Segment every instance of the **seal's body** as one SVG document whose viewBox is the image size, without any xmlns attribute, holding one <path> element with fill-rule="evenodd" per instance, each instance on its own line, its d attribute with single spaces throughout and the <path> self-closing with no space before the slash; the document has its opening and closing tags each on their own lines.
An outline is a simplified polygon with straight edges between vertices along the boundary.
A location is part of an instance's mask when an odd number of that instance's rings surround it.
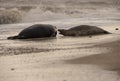
<svg viewBox="0 0 120 81">
<path fill-rule="evenodd" d="M 8 37 L 8 39 L 23 39 L 36 38 L 50 37 L 56 37 L 57 31 L 56 27 L 51 25 L 41 24 L 37 24 L 33 25 L 23 30 L 16 36 Z"/>
<path fill-rule="evenodd" d="M 87 36 L 92 35 L 105 34 L 110 34 L 110 33 L 102 29 L 95 26 L 84 25 L 80 25 L 80 26 L 73 27 L 67 30 L 63 29 L 58 29 L 58 30 L 60 33 L 61 34 L 65 36 L 86 36 L 89 35 Z"/>
</svg>

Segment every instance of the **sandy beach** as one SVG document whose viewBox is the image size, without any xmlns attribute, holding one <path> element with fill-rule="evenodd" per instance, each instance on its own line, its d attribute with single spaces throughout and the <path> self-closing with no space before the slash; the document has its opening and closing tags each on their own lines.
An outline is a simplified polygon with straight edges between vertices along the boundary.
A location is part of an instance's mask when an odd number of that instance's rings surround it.
<svg viewBox="0 0 120 81">
<path fill-rule="evenodd" d="M 118 81 L 120 80 L 119 76 L 120 70 L 120 65 L 119 67 L 120 62 L 119 60 L 120 54 L 119 56 L 120 49 L 119 51 L 120 43 L 120 39 L 119 30 L 115 30 L 116 27 L 119 28 L 119 24 L 115 24 L 117 25 L 115 26 L 110 27 L 111 24 L 102 23 L 101 21 L 96 22 L 92 21 L 95 24 L 101 24 L 102 25 L 100 27 L 112 33 L 113 34 L 103 35 L 93 36 L 90 38 L 89 36 L 83 37 L 65 37 L 61 35 L 59 35 L 55 38 L 36 39 L 22 40 L 7 40 L 6 37 L 14 35 L 18 32 L 23 29 L 27 26 L 31 25 L 31 23 L 5 25 L 0 26 L 2 34 L 0 36 L 1 37 L 0 42 L 0 55 L 1 53 L 0 62 L 0 66 L 1 64 L 0 71 L 1 69 L 0 76 L 0 81 L 35 81 L 33 80 L 40 81 L 81 81 L 79 80 L 86 81 Z M 57 21 L 52 21 L 38 22 L 41 23 L 47 23 L 51 24 L 56 25 L 61 28 L 65 28 L 76 25 L 72 24 L 70 20 L 59 20 Z M 81 23 L 77 21 L 80 19 L 72 19 L 71 18 L 72 22 L 76 22 L 80 24 Z M 90 22 L 85 22 L 86 24 L 90 24 Z M 108 26 L 102 26 L 103 25 L 102 24 L 106 24 Z M 62 26 L 61 24 L 62 21 Z"/>
<path fill-rule="evenodd" d="M 6 8 L 6 9 L 10 8 L 19 9 L 23 8 L 35 7 L 24 12 L 25 14 L 21 22 L 12 24 L 1 24 L 0 27 L 0 81 L 120 81 L 120 49 L 119 51 L 120 45 L 120 9 L 118 0 L 100 0 L 102 1 L 94 0 L 76 0 L 75 2 L 71 0 L 66 0 L 62 1 L 56 0 L 55 1 L 51 0 L 29 0 L 31 1 L 25 0 L 9 0 L 12 2 L 8 2 L 8 0 L 0 1 L 0 9 Z M 89 36 L 77 37 L 61 36 L 58 31 L 58 34 L 56 38 L 47 38 L 19 40 L 7 40 L 7 37 L 16 35 L 22 30 L 34 24 L 50 24 L 55 26 L 58 28 L 62 28 L 67 29 L 79 25 L 90 25 L 97 26 L 111 33 L 106 35 L 98 35 L 90 37 Z"/>
</svg>

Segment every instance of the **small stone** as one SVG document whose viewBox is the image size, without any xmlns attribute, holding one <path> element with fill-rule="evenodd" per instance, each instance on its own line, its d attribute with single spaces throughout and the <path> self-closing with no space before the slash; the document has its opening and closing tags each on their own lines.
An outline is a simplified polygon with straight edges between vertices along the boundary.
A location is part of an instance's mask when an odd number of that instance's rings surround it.
<svg viewBox="0 0 120 81">
<path fill-rule="evenodd" d="M 115 30 L 119 30 L 117 27 Z"/>
<path fill-rule="evenodd" d="M 16 69 L 15 68 L 11 68 L 12 71 Z"/>
<path fill-rule="evenodd" d="M 92 38 L 91 34 L 89 37 L 90 38 Z"/>
<path fill-rule="evenodd" d="M 68 80 L 64 80 L 62 81 L 66 81 Z"/>
<path fill-rule="evenodd" d="M 54 62 L 51 64 L 56 64 Z"/>
</svg>

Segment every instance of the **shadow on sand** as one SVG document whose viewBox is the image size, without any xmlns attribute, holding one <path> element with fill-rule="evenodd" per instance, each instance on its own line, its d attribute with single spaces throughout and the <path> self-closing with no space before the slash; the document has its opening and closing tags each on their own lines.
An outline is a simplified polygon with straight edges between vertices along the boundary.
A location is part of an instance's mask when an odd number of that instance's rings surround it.
<svg viewBox="0 0 120 81">
<path fill-rule="evenodd" d="M 111 48 L 112 50 L 106 53 L 100 54 L 91 55 L 82 57 L 74 58 L 76 59 L 65 60 L 66 63 L 73 64 L 87 64 L 96 65 L 103 69 L 112 71 L 116 71 L 120 76 L 120 49 L 119 51 L 120 45 L 120 41 L 115 42 L 109 43 L 102 45 L 99 46 L 101 47 L 102 46 L 106 46 Z"/>
</svg>

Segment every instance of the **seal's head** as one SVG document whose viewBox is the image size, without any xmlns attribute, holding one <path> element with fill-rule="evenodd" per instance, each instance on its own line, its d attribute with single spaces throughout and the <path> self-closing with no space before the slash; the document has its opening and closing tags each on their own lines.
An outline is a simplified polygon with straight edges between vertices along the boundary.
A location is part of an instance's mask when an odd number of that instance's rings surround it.
<svg viewBox="0 0 120 81">
<path fill-rule="evenodd" d="M 64 29 L 58 29 L 59 33 L 60 34 L 65 35 L 66 34 L 66 30 Z"/>
<path fill-rule="evenodd" d="M 53 26 L 54 30 L 52 35 L 51 33 L 51 37 L 56 37 L 57 33 L 57 27 L 55 26 Z"/>
</svg>

